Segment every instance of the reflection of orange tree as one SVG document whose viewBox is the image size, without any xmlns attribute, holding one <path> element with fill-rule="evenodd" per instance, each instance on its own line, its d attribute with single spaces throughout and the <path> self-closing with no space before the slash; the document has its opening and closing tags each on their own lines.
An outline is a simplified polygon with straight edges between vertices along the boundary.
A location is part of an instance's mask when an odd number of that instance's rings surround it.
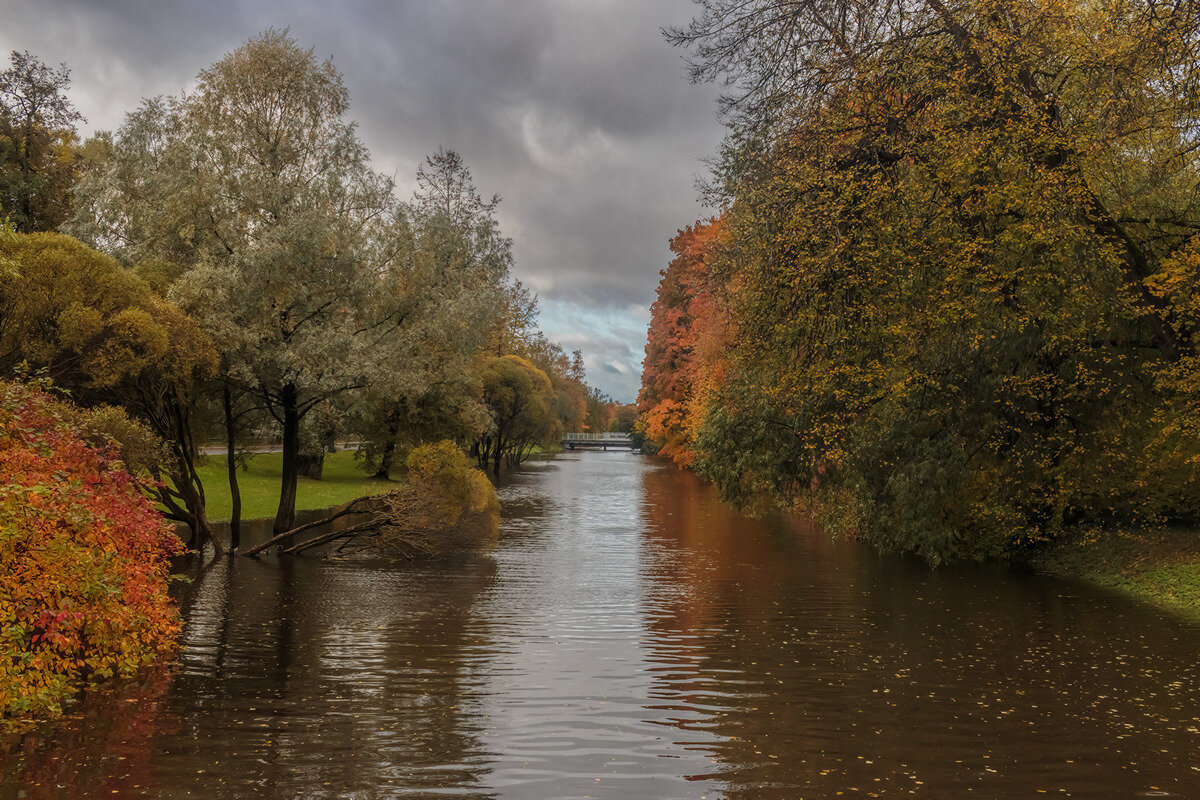
<svg viewBox="0 0 1200 800">
<path fill-rule="evenodd" d="M 179 616 L 167 593 L 168 556 L 181 550 L 180 543 L 117 459 L 113 447 L 91 448 L 67 420 L 75 411 L 44 393 L 22 385 L 0 383 L 0 544 L 0 725 L 25 716 L 54 716 L 84 682 L 129 675 L 173 649 Z"/>
<path fill-rule="evenodd" d="M 889 796 L 923 793 L 936 797 L 1029 795 L 1048 781 L 1058 789 L 1085 794 L 1103 784 L 1115 794 L 1137 795 L 1149 775 L 1186 795 L 1194 744 L 1185 736 L 1194 716 L 1183 682 L 1164 690 L 1160 677 L 1192 674 L 1195 652 L 1177 645 L 1191 635 L 1148 610 L 1122 604 L 1117 615 L 1102 595 L 1065 595 L 1059 585 L 1016 579 L 1007 571 L 948 566 L 933 574 L 920 561 L 880 557 L 852 542 L 802 530 L 804 523 L 750 521 L 732 514 L 689 471 L 648 470 L 644 476 L 642 582 L 648 627 L 643 643 L 654 666 L 650 695 L 690 747 L 713 759 L 695 779 L 722 782 L 723 797 L 740 800 L 782 797 Z M 1087 768 L 1074 762 L 1083 752 L 1107 754 Z M 1144 660 L 1145 672 L 1130 675 L 1129 659 Z"/>
<path fill-rule="evenodd" d="M 6 741 L 0 738 L 0 797 L 22 796 L 30 800 L 49 800 L 53 798 L 105 798 L 128 796 L 145 791 L 152 781 L 151 769 L 155 738 L 164 732 L 159 728 L 161 699 L 171 680 L 168 669 L 154 669 L 135 682 L 122 685 L 119 690 L 94 692 L 81 704 L 79 713 L 66 716 L 44 732 L 35 731 L 20 737 L 14 734 Z"/>
<path fill-rule="evenodd" d="M 812 531 L 804 519 L 765 521 L 738 516 L 690 472 L 648 469 L 643 477 L 645 525 L 644 570 L 648 616 L 646 645 L 658 665 L 650 696 L 664 708 L 692 710 L 692 714 L 675 714 L 674 725 L 688 733 L 689 746 L 710 751 L 714 762 L 710 772 L 690 779 L 724 781 L 726 796 L 744 798 L 780 796 L 763 787 L 820 787 L 820 796 L 834 796 L 844 775 L 819 762 L 826 743 L 807 680 L 820 663 L 833 670 L 842 658 L 857 658 L 851 639 L 853 608 L 820 605 L 818 615 L 823 629 L 821 643 L 798 648 L 794 603 L 841 594 L 857 580 L 857 573 L 843 568 L 849 545 Z M 814 569 L 798 576 L 792 552 L 800 547 Z"/>
</svg>

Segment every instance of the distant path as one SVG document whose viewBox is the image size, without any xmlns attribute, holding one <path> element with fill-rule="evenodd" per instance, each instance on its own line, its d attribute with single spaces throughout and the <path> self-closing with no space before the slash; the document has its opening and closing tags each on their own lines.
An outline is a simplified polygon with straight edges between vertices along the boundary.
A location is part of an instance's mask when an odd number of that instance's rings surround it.
<svg viewBox="0 0 1200 800">
<path fill-rule="evenodd" d="M 282 452 L 282 445 L 269 445 L 253 446 L 244 448 L 242 452 L 250 452 L 256 454 L 266 454 Z M 226 453 L 226 445 L 209 445 L 198 448 L 203 455 L 222 455 Z M 357 448 L 360 442 L 338 442 L 336 446 L 339 451 Z"/>
</svg>

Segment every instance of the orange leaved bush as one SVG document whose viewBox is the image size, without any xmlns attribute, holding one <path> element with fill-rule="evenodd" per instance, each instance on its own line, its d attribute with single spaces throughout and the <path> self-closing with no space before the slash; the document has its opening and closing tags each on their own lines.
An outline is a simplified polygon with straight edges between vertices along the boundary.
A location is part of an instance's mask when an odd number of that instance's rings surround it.
<svg viewBox="0 0 1200 800">
<path fill-rule="evenodd" d="M 90 447 L 68 421 L 70 409 L 40 390 L 19 384 L 0 382 L 0 726 L 22 717 L 55 715 L 86 682 L 134 674 L 145 665 L 171 653 L 179 626 L 178 612 L 168 595 L 169 557 L 182 549 L 179 540 L 141 492 L 112 449 Z"/>
<path fill-rule="evenodd" d="M 679 232 L 669 244 L 676 256 L 662 273 L 657 299 L 652 307 L 643 367 L 642 385 L 638 400 L 639 427 L 645 438 L 657 445 L 681 467 L 691 467 L 696 457 L 695 439 L 713 392 L 720 388 L 725 379 L 725 354 L 728 320 L 723 304 L 715 293 L 710 261 L 721 241 L 724 220 L 715 218 L 707 222 L 698 222 Z"/>
</svg>

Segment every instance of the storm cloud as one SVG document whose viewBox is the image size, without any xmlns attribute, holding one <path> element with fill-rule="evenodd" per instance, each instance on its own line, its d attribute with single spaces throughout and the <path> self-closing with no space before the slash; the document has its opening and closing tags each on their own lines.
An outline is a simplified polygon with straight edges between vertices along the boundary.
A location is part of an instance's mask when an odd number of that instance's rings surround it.
<svg viewBox="0 0 1200 800">
<path fill-rule="evenodd" d="M 335 3 L 150 0 L 1 0 L 0 48 L 31 51 L 49 63 L 65 62 L 72 70 L 71 98 L 88 120 L 85 131 L 114 129 L 143 97 L 177 93 L 191 84 L 197 72 L 261 29 L 287 27 L 299 42 L 334 60 L 352 94 L 352 113 L 379 169 L 392 174 L 406 191 L 423 156 L 443 146 L 462 152 L 483 195 L 501 194 L 501 226 L 514 241 L 516 275 L 540 293 L 545 331 L 568 349 L 583 349 L 590 380 L 617 398 L 630 401 L 636 393 L 649 306 L 661 270 L 670 258 L 666 243 L 676 230 L 712 212 L 698 205 L 694 184 L 723 135 L 715 114 L 715 87 L 689 85 L 679 52 L 662 41 L 660 26 L 686 23 L 694 10 L 689 0 L 416 0 Z"/>
</svg>

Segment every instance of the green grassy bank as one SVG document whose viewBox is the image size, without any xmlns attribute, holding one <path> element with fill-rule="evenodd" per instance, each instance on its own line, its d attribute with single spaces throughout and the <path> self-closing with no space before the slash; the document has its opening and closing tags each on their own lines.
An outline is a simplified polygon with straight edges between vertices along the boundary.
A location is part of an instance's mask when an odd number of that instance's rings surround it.
<svg viewBox="0 0 1200 800">
<path fill-rule="evenodd" d="M 395 482 L 376 479 L 367 475 L 357 466 L 352 450 L 326 455 L 322 481 L 300 477 L 298 487 L 297 510 L 326 508 L 344 503 L 361 496 L 386 492 L 395 487 Z M 278 507 L 282 466 L 282 453 L 266 453 L 252 456 L 238 475 L 242 504 L 242 519 L 273 517 Z M 223 456 L 209 456 L 199 470 L 205 487 L 207 515 L 211 521 L 229 520 L 232 504 Z"/>
<path fill-rule="evenodd" d="M 1031 564 L 1035 569 L 1066 577 L 1078 579 L 1140 598 L 1158 606 L 1175 611 L 1200 622 L 1200 533 L 1192 528 L 1135 532 L 1106 532 L 1057 547 L 1032 559 Z"/>
</svg>

